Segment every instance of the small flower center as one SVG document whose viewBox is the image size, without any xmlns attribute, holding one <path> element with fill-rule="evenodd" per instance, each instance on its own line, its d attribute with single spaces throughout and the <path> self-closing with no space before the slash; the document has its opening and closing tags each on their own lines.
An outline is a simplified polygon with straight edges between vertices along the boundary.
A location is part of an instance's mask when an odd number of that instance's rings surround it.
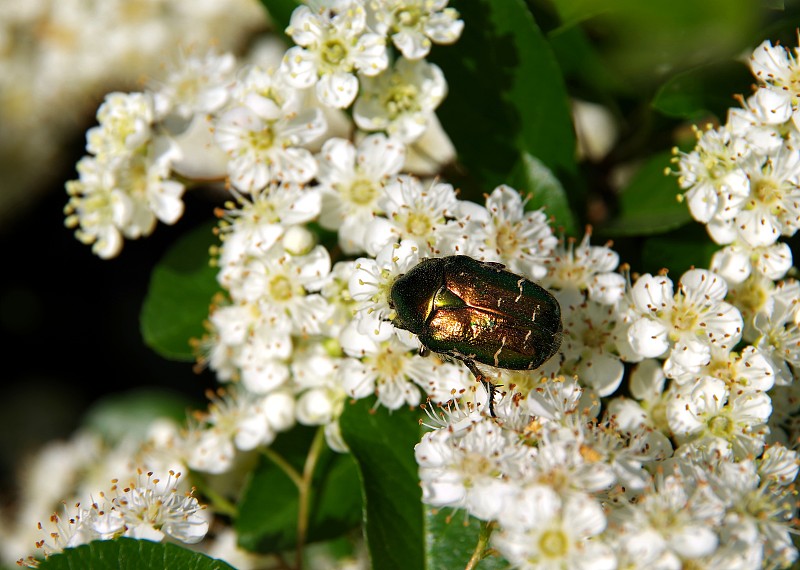
<svg viewBox="0 0 800 570">
<path fill-rule="evenodd" d="M 374 362 L 374 366 L 383 379 L 391 379 L 400 377 L 404 372 L 407 359 L 404 354 L 397 352 L 387 346 L 375 356 Z"/>
<path fill-rule="evenodd" d="M 716 416 L 708 422 L 708 429 L 713 435 L 727 440 L 733 432 L 734 424 L 730 419 L 724 416 Z"/>
<path fill-rule="evenodd" d="M 479 453 L 466 453 L 463 458 L 460 465 L 462 473 L 473 476 L 478 476 L 485 475 L 492 476 L 497 474 L 493 464 L 486 455 Z M 472 487 L 471 477 L 463 481 L 466 487 Z"/>
<path fill-rule="evenodd" d="M 415 113 L 421 110 L 418 101 L 419 94 L 417 87 L 413 85 L 405 83 L 399 83 L 388 88 L 383 99 L 383 106 L 387 111 L 391 120 L 407 113 Z"/>
<path fill-rule="evenodd" d="M 764 205 L 774 207 L 780 204 L 783 196 L 779 185 L 774 179 L 768 178 L 763 178 L 755 183 L 752 190 L 757 201 Z"/>
<path fill-rule="evenodd" d="M 280 275 L 273 277 L 269 284 L 269 290 L 273 299 L 277 301 L 287 301 L 293 297 L 293 288 L 291 283 L 287 277 L 283 275 Z"/>
<path fill-rule="evenodd" d="M 354 182 L 353 183 L 348 190 L 347 195 L 351 203 L 361 206 L 369 205 L 373 203 L 378 194 L 377 190 L 372 182 L 368 180 L 359 179 Z"/>
<path fill-rule="evenodd" d="M 609 331 L 602 326 L 596 326 L 592 321 L 587 321 L 584 330 L 580 336 L 583 346 L 590 349 L 600 349 L 605 346 Z"/>
<path fill-rule="evenodd" d="M 248 139 L 249 146 L 256 151 L 265 151 L 271 149 L 275 143 L 275 134 L 270 125 L 268 125 L 260 131 L 250 131 Z"/>
<path fill-rule="evenodd" d="M 405 225 L 406 229 L 411 235 L 418 236 L 424 236 L 431 232 L 433 225 L 432 220 L 425 214 L 418 212 L 412 212 L 408 214 Z"/>
<path fill-rule="evenodd" d="M 396 13 L 396 20 L 400 27 L 415 28 L 419 25 L 422 14 L 419 7 L 411 6 L 398 10 Z"/>
<path fill-rule="evenodd" d="M 565 533 L 560 529 L 552 529 L 542 533 L 539 539 L 539 550 L 546 558 L 561 558 L 565 557 L 569 549 L 569 540 Z"/>
<path fill-rule="evenodd" d="M 687 303 L 684 297 L 677 297 L 670 316 L 670 320 L 673 330 L 670 337 L 675 341 L 679 335 L 675 333 L 683 332 L 694 331 L 697 327 L 700 316 L 693 304 Z"/>
<path fill-rule="evenodd" d="M 498 248 L 501 252 L 508 253 L 517 251 L 519 247 L 519 242 L 515 228 L 512 224 L 506 223 L 497 228 L 497 235 L 496 239 Z"/>
<path fill-rule="evenodd" d="M 320 51 L 320 55 L 323 62 L 329 66 L 337 68 L 342 65 L 347 56 L 347 50 L 343 42 L 337 38 L 332 38 L 324 42 Z"/>
</svg>

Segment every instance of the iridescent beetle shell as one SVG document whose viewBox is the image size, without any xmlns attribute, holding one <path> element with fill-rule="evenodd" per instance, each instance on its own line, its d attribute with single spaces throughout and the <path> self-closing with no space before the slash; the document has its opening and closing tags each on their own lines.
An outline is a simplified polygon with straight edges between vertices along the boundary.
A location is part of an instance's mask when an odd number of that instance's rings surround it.
<svg viewBox="0 0 800 570">
<path fill-rule="evenodd" d="M 557 300 L 546 290 L 532 281 L 506 270 L 500 264 L 477 261 L 465 255 L 424 260 L 396 280 L 391 287 L 391 304 L 395 310 L 394 325 L 417 335 L 425 349 L 464 361 L 475 374 L 474 362 L 505 369 L 532 370 L 541 366 L 559 350 L 562 336 L 561 310 Z"/>
</svg>

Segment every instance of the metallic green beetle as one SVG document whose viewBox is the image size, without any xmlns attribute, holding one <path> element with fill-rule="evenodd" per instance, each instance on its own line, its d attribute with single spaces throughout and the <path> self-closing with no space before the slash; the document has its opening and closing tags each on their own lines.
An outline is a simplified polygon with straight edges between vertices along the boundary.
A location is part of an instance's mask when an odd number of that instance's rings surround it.
<svg viewBox="0 0 800 570">
<path fill-rule="evenodd" d="M 478 369 L 475 362 L 499 368 L 519 370 L 533 370 L 542 365 L 558 351 L 562 336 L 561 310 L 558 302 L 547 290 L 525 278 L 505 270 L 501 264 L 478 261 L 466 256 L 424 259 L 408 272 L 398 277 L 391 287 L 390 300 L 396 314 L 392 324 L 418 335 L 424 351 L 428 350 L 461 360 L 479 380 L 487 384 L 490 395 L 490 412 L 494 415 L 492 401 L 494 386 Z"/>
</svg>

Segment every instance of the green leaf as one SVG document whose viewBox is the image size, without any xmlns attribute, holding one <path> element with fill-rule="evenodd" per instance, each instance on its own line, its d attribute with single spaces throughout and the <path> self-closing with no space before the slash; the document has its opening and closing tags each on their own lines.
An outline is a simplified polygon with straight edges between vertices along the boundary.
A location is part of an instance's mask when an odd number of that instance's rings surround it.
<svg viewBox="0 0 800 570">
<path fill-rule="evenodd" d="M 473 517 L 467 517 L 466 513 L 439 510 L 426 507 L 425 513 L 427 570 L 449 570 L 455 568 L 465 568 L 478 543 L 481 532 L 481 522 Z M 478 570 L 501 570 L 509 567 L 509 563 L 500 556 L 491 556 L 481 560 L 477 566 Z"/>
<path fill-rule="evenodd" d="M 104 438 L 107 442 L 114 443 L 132 436 L 143 441 L 153 421 L 159 418 L 170 418 L 181 424 L 186 418 L 187 411 L 192 405 L 182 394 L 163 390 L 142 388 L 122 393 L 107 395 L 93 405 L 84 417 L 84 425 Z"/>
<path fill-rule="evenodd" d="M 282 32 L 288 27 L 291 17 L 292 11 L 303 3 L 297 0 L 261 0 L 262 5 L 266 8 L 271 20 L 278 31 Z"/>
<path fill-rule="evenodd" d="M 726 61 L 726 62 L 701 66 L 675 75 L 660 87 L 652 103 L 653 107 L 664 114 L 673 117 L 697 120 L 710 113 L 716 116 L 722 122 L 726 120 L 728 108 L 738 106 L 733 98 L 735 94 L 747 93 L 754 79 L 746 65 L 739 61 Z"/>
<path fill-rule="evenodd" d="M 296 547 L 299 503 L 299 490 L 283 469 L 268 457 L 262 457 L 257 467 L 250 477 L 239 503 L 239 514 L 235 523 L 240 545 L 249 550 L 264 553 L 274 553 L 292 549 Z M 362 509 L 358 472 L 352 456 L 334 453 L 325 445 L 317 462 L 311 486 L 313 493 L 310 504 L 310 514 L 306 542 L 322 541 L 341 536 L 359 525 Z M 280 456 L 301 474 L 316 429 L 299 427 L 280 435 L 271 447 L 271 452 Z"/>
<path fill-rule="evenodd" d="M 537 158 L 524 152 L 521 160 L 515 165 L 509 177 L 509 184 L 518 190 L 522 196 L 531 195 L 526 205 L 526 210 L 532 210 L 544 207 L 547 214 L 554 217 L 556 226 L 564 228 L 565 233 L 575 236 L 576 228 L 575 220 L 569 205 L 566 192 L 560 182 L 546 166 Z"/>
<path fill-rule="evenodd" d="M 644 242 L 642 248 L 642 266 L 643 272 L 656 273 L 663 268 L 669 269 L 670 278 L 677 281 L 682 274 L 692 267 L 708 268 L 712 255 L 721 247 L 710 239 L 702 225 L 695 224 L 661 236 L 648 238 Z"/>
<path fill-rule="evenodd" d="M 203 323 L 207 318 L 212 297 L 219 289 L 216 279 L 217 270 L 209 265 L 209 247 L 218 242 L 212 231 L 213 224 L 204 224 L 185 235 L 168 251 L 153 271 L 148 292 L 141 311 L 141 329 L 145 342 L 159 354 L 169 359 L 187 361 L 194 360 L 194 353 L 190 345 L 190 339 L 201 337 L 204 333 Z"/>
<path fill-rule="evenodd" d="M 598 233 L 605 236 L 653 235 L 666 232 L 684 225 L 692 220 L 687 206 L 676 199 L 680 191 L 674 176 L 666 175 L 664 170 L 670 166 L 671 153 L 665 152 L 653 156 L 644 163 L 637 172 L 628 186 L 620 194 L 619 215 L 608 224 L 598 228 Z"/>
<path fill-rule="evenodd" d="M 121 538 L 113 541 L 95 541 L 88 544 L 65 550 L 42 561 L 39 568 L 43 570 L 224 570 L 234 568 L 224 562 L 170 543 L 158 543 L 127 538 Z"/>
<path fill-rule="evenodd" d="M 753 46 L 751 39 L 764 21 L 763 0 L 741 0 L 734 2 L 727 0 L 603 0 L 551 0 L 551 4 L 558 14 L 564 27 L 580 25 L 589 32 L 608 67 L 639 91 L 643 93 L 678 71 L 720 60 L 730 60 Z"/>
<path fill-rule="evenodd" d="M 456 173 L 448 173 L 461 187 L 463 197 L 478 201 L 484 193 L 506 181 L 509 173 L 524 152 L 535 156 L 558 176 L 575 172 L 575 140 L 568 99 L 563 79 L 551 49 L 522 0 L 463 0 L 451 3 L 460 13 L 466 25 L 457 46 L 436 46 L 431 57 L 442 69 L 448 81 L 450 95 L 436 112 L 456 148 L 461 165 L 466 171 L 465 179 L 459 180 Z"/>
<path fill-rule="evenodd" d="M 374 408 L 374 399 L 370 398 L 348 405 L 340 419 L 341 432 L 358 465 L 364 500 L 364 525 L 372 566 L 384 570 L 415 570 L 424 568 L 423 510 L 417 464 L 414 457 L 414 447 L 420 440 L 419 415 L 406 409 L 390 411 L 383 407 Z"/>
</svg>

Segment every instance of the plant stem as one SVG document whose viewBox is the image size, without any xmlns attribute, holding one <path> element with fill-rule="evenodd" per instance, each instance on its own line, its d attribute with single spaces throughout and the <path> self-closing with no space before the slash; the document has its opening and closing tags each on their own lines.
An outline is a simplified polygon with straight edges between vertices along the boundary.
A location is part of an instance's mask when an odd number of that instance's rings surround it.
<svg viewBox="0 0 800 570">
<path fill-rule="evenodd" d="M 300 491 L 303 485 L 303 479 L 299 472 L 287 461 L 279 454 L 270 448 L 266 447 L 262 449 L 262 453 L 286 474 Z"/>
<path fill-rule="evenodd" d="M 191 473 L 191 482 L 210 503 L 213 510 L 217 513 L 232 517 L 236 517 L 238 513 L 236 505 L 229 500 L 211 486 L 206 483 L 205 479 L 196 473 Z"/>
<path fill-rule="evenodd" d="M 301 483 L 299 487 L 299 499 L 297 529 L 297 544 L 296 561 L 295 563 L 297 570 L 302 570 L 303 564 L 303 552 L 305 545 L 308 529 L 312 485 L 313 477 L 316 465 L 325 444 L 324 433 L 324 428 L 320 427 L 317 431 L 308 453 L 304 467 Z"/>
<path fill-rule="evenodd" d="M 481 528 L 478 541 L 472 555 L 465 568 L 465 570 L 474 570 L 479 562 L 488 555 L 489 551 L 488 547 L 489 539 L 495 527 L 495 523 L 491 522 L 488 523 L 481 521 Z"/>
</svg>

